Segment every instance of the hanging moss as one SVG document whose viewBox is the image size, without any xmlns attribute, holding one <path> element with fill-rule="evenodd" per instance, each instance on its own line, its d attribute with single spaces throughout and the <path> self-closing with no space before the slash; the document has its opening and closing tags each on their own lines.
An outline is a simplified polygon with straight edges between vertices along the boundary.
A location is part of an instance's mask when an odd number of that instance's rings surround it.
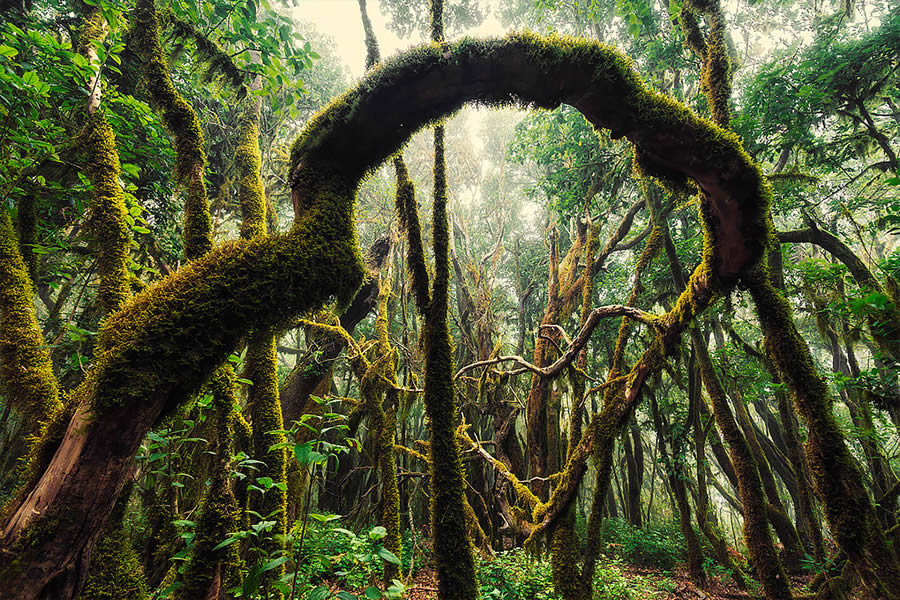
<svg viewBox="0 0 900 600">
<path fill-rule="evenodd" d="M 144 63 L 144 79 L 151 105 L 159 111 L 166 127 L 174 139 L 176 158 L 175 170 L 176 178 L 185 188 L 185 222 L 184 226 L 185 254 L 188 259 L 194 259 L 204 255 L 212 249 L 212 226 L 204 177 L 206 164 L 203 135 L 197 115 L 193 108 L 175 88 L 160 44 L 159 23 L 154 0 L 138 0 L 135 7 L 131 38 Z"/>
</svg>

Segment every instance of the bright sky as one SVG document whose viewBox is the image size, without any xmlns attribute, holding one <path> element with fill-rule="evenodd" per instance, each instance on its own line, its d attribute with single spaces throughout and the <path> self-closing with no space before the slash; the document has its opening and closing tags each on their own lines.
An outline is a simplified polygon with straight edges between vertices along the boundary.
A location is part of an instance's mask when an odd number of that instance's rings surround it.
<svg viewBox="0 0 900 600">
<path fill-rule="evenodd" d="M 358 77 L 363 74 L 366 53 L 361 19 L 357 0 L 299 0 L 298 6 L 293 9 L 294 17 L 314 22 L 320 32 L 334 37 L 337 45 L 337 53 L 351 74 Z M 401 40 L 387 28 L 385 17 L 381 14 L 378 0 L 369 0 L 367 9 L 383 58 L 387 58 L 399 50 L 422 42 L 425 40 Z M 500 35 L 504 32 L 497 18 L 492 13 L 480 27 L 469 32 L 470 35 L 481 36 Z"/>
</svg>

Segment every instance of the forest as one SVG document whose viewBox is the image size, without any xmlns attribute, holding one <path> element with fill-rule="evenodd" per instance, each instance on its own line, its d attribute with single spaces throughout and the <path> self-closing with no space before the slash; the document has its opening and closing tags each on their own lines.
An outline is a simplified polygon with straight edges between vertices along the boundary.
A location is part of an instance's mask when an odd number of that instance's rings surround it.
<svg viewBox="0 0 900 600">
<path fill-rule="evenodd" d="M 721 599 L 900 600 L 900 10 L 888 0 L 0 0 L 0 600 L 380 600 L 564 600 Z"/>
</svg>

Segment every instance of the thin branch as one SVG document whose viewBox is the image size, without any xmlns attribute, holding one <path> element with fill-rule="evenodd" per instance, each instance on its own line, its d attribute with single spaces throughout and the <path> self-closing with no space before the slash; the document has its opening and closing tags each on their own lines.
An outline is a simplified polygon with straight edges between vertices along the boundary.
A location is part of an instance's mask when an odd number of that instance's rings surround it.
<svg viewBox="0 0 900 600">
<path fill-rule="evenodd" d="M 472 369 L 507 362 L 515 362 L 524 369 L 542 377 L 552 377 L 558 374 L 575 359 L 578 353 L 586 344 L 594 330 L 601 320 L 605 318 L 626 316 L 651 326 L 655 326 L 656 316 L 636 308 L 620 305 L 609 305 L 596 308 L 589 315 L 583 327 L 567 350 L 553 363 L 547 367 L 539 367 L 516 355 L 502 356 L 487 360 L 472 363 L 461 368 L 456 374 L 455 379 Z"/>
</svg>

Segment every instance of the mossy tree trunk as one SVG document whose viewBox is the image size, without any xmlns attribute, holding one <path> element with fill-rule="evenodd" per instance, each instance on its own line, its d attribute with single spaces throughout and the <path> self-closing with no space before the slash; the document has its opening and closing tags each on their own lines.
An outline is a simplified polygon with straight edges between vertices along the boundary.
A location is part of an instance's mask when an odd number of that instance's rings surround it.
<svg viewBox="0 0 900 600">
<path fill-rule="evenodd" d="M 706 584 L 706 576 L 702 567 L 703 555 L 699 540 L 693 526 L 691 511 L 687 490 L 685 484 L 686 475 L 680 466 L 682 462 L 674 454 L 670 456 L 668 446 L 669 428 L 662 418 L 655 396 L 648 390 L 650 397 L 652 417 L 656 431 L 660 455 L 664 464 L 679 516 L 679 524 L 686 541 L 688 557 L 688 568 L 691 579 L 703 588 Z M 675 449 L 673 442 L 673 454 Z"/>
<path fill-rule="evenodd" d="M 135 7 L 132 28 L 132 38 L 135 50 L 143 61 L 143 75 L 151 105 L 159 112 L 166 127 L 173 138 L 176 152 L 175 176 L 177 181 L 184 186 L 185 203 L 184 218 L 184 238 L 185 256 L 190 260 L 205 256 L 212 248 L 212 225 L 205 181 L 206 156 L 200 122 L 193 108 L 174 87 L 160 41 L 159 20 L 154 0 L 138 0 Z"/>
<path fill-rule="evenodd" d="M 71 398 L 77 409 L 56 455 L 30 494 L 3 526 L 0 577 L 26 600 L 40 596 L 65 566 L 86 556 L 121 487 L 143 435 L 195 391 L 250 330 L 282 325 L 292 316 L 334 297 L 345 303 L 352 298 L 363 276 L 353 230 L 353 202 L 357 183 L 363 174 L 392 155 L 412 131 L 473 99 L 506 105 L 514 98 L 548 108 L 566 100 L 584 113 L 594 124 L 628 136 L 637 146 L 644 171 L 665 172 L 676 179 L 691 178 L 701 186 L 704 226 L 710 233 L 702 261 L 672 312 L 657 320 L 661 337 L 636 365 L 625 400 L 636 393 L 659 354 L 666 352 L 695 315 L 762 255 L 761 235 L 769 196 L 766 184 L 735 138 L 711 127 L 673 101 L 647 89 L 623 58 L 609 48 L 585 41 L 561 41 L 518 33 L 505 39 L 421 47 L 385 65 L 311 121 L 292 152 L 294 201 L 310 207 L 287 235 L 227 245 L 194 262 L 137 297 L 108 319 L 99 339 L 96 365 Z M 431 421 L 445 427 L 453 424 L 452 357 L 446 319 L 430 325 L 428 350 L 437 362 L 427 375 L 436 401 Z M 452 439 L 441 438 L 431 450 L 453 469 Z M 455 470 L 456 493 L 462 506 L 461 471 Z M 617 413 L 600 417 L 600 423 L 616 423 Z"/>
<path fill-rule="evenodd" d="M 710 504 L 707 486 L 706 441 L 709 430 L 715 423 L 713 417 L 707 416 L 705 424 L 702 417 L 701 404 L 705 407 L 705 401 L 702 395 L 702 381 L 693 352 L 688 363 L 688 394 L 691 413 L 690 417 L 694 432 L 694 447 L 695 451 L 697 491 L 696 506 L 698 527 L 711 545 L 717 561 L 728 570 L 736 585 L 742 590 L 746 589 L 746 582 L 740 566 L 736 564 L 728 550 L 726 542 L 714 523 L 714 511 Z"/>
<path fill-rule="evenodd" d="M 823 502 L 827 521 L 841 549 L 845 551 L 863 583 L 877 595 L 889 600 L 900 598 L 900 566 L 896 555 L 886 540 L 859 472 L 833 415 L 826 385 L 818 374 L 808 347 L 797 330 L 792 318 L 790 305 L 772 285 L 765 264 L 747 281 L 763 332 L 766 347 L 790 391 L 809 430 L 806 451 L 817 491 Z"/>
</svg>

